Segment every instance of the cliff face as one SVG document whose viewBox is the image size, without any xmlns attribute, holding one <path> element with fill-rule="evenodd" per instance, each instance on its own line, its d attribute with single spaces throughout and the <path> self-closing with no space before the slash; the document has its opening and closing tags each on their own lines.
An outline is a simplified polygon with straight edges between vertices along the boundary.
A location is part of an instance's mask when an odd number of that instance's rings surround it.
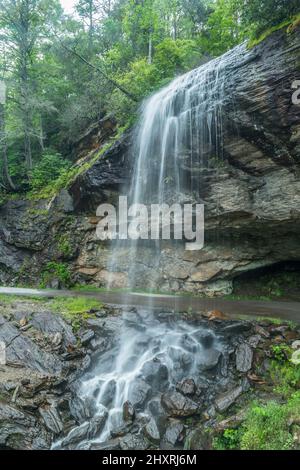
<svg viewBox="0 0 300 470">
<path fill-rule="evenodd" d="M 283 261 L 295 261 L 300 259 L 299 235 L 300 231 L 300 106 L 292 102 L 292 83 L 300 77 L 300 29 L 287 35 L 285 31 L 277 32 L 249 52 L 245 46 L 244 60 L 233 64 L 224 89 L 224 103 L 225 159 L 210 172 L 196 170 L 192 177 L 200 179 L 200 196 L 205 201 L 206 219 L 206 247 L 198 252 L 186 252 L 183 247 L 165 245 L 162 251 L 160 267 L 160 289 L 213 293 L 230 291 L 232 280 L 241 273 Z M 62 192 L 50 205 L 48 201 L 33 202 L 11 201 L 0 208 L 0 282 L 12 282 L 21 276 L 39 278 L 39 265 L 54 259 L 70 264 L 75 281 L 103 285 L 108 277 L 107 263 L 111 246 L 99 242 L 95 237 L 95 210 L 98 204 L 105 201 L 114 201 L 122 186 L 130 179 L 132 165 L 128 150 L 131 138 L 130 133 L 124 137 L 66 191 Z M 150 248 L 141 248 L 138 258 L 140 262 L 140 287 L 145 288 L 154 271 Z M 118 254 L 118 269 L 113 275 L 113 284 L 121 288 L 127 284 L 128 250 L 125 246 Z"/>
</svg>

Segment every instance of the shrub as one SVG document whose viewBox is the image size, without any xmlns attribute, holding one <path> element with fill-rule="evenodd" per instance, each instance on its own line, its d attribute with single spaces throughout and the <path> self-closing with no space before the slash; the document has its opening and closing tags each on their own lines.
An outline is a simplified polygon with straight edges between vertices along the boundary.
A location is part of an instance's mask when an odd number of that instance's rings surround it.
<svg viewBox="0 0 300 470">
<path fill-rule="evenodd" d="M 48 185 L 48 183 L 55 180 L 70 167 L 70 162 L 64 160 L 60 154 L 48 152 L 43 155 L 42 159 L 39 161 L 31 172 L 30 179 L 30 185 L 32 190 L 38 190 Z"/>
<path fill-rule="evenodd" d="M 291 396 L 288 402 L 284 404 L 280 403 L 272 402 L 265 404 L 254 403 L 251 408 L 242 427 L 241 446 L 241 450 L 288 450 L 294 448 L 294 444 L 291 424 L 294 418 L 299 420 L 300 410 L 300 391 Z"/>
<path fill-rule="evenodd" d="M 65 264 L 61 263 L 53 262 L 49 262 L 43 270 L 42 275 L 42 280 L 41 287 L 45 288 L 53 280 L 58 280 L 62 286 L 67 287 L 71 287 L 71 275 L 69 269 Z"/>
</svg>

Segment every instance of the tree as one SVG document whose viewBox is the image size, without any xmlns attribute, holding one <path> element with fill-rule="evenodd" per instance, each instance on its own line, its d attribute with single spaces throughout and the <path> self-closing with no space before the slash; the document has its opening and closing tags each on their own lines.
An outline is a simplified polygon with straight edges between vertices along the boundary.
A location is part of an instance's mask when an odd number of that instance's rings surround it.
<svg viewBox="0 0 300 470">
<path fill-rule="evenodd" d="M 31 170 L 33 165 L 32 154 L 32 139 L 34 132 L 34 113 L 37 103 L 35 96 L 36 85 L 34 79 L 34 67 L 37 56 L 37 44 L 39 40 L 46 37 L 49 23 L 53 23 L 62 11 L 59 4 L 56 0 L 0 0 L 0 26 L 2 30 L 1 41 L 9 45 L 10 55 L 9 59 L 12 65 L 11 78 L 14 86 L 13 95 L 14 102 L 16 103 L 17 113 L 21 123 L 23 135 L 23 150 L 27 169 Z"/>
</svg>

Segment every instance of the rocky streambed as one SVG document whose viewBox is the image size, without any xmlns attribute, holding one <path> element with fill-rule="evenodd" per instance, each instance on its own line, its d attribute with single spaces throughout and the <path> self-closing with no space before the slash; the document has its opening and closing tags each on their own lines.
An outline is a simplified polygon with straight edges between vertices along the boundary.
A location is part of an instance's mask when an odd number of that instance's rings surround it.
<svg viewBox="0 0 300 470">
<path fill-rule="evenodd" d="M 37 304 L 27 301 L 0 304 L 0 341 L 6 345 L 6 364 L 0 365 L 0 445 L 2 449 L 152 449 L 173 449 L 178 448 L 211 449 L 212 437 L 241 422 L 248 398 L 266 395 L 268 369 L 273 345 L 291 345 L 300 339 L 300 328 L 287 324 L 279 325 L 269 321 L 229 320 L 220 312 L 177 315 L 173 312 L 153 312 L 143 309 L 120 310 L 111 306 L 103 306 L 88 312 L 77 325 L 48 309 L 47 302 Z"/>
</svg>

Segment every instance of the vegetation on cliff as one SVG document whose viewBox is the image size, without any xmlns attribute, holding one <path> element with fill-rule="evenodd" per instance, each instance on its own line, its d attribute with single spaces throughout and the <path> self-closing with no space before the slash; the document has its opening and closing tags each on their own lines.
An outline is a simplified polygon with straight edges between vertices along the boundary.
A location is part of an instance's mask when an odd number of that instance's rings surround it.
<svg viewBox="0 0 300 470">
<path fill-rule="evenodd" d="M 32 192 L 38 195 L 44 186 L 52 187 L 52 191 L 46 190 L 45 196 L 68 184 L 82 168 L 77 166 L 70 168 L 73 159 L 72 152 L 80 135 L 92 124 L 107 115 L 113 116 L 118 128 L 133 122 L 140 100 L 178 75 L 226 51 L 245 39 L 253 41 L 280 26 L 290 25 L 299 9 L 298 1 L 268 0 L 241 1 L 237 0 L 123 0 L 108 1 L 79 0 L 72 15 L 65 14 L 58 0 L 1 0 L 0 27 L 2 33 L 0 39 L 0 76 L 6 85 L 6 105 L 1 107 L 1 192 Z"/>
</svg>

